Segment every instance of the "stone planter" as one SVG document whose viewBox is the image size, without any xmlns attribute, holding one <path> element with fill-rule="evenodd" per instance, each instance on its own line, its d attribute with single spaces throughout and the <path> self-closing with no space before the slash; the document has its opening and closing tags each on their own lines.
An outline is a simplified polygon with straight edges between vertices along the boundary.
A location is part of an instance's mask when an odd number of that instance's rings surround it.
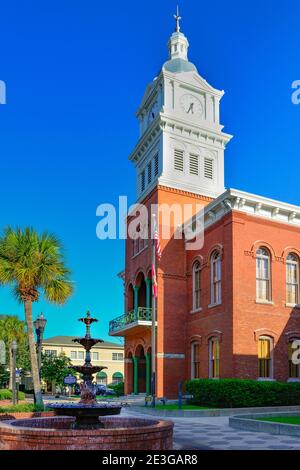
<svg viewBox="0 0 300 470">
<path fill-rule="evenodd" d="M 76 419 L 72 417 L 41 417 L 43 418 L 20 419 L 0 422 L 0 450 L 115 450 L 168 450 L 173 448 L 173 423 L 169 421 L 136 418 L 108 417 L 99 418 L 103 428 L 87 430 L 72 429 Z"/>
</svg>

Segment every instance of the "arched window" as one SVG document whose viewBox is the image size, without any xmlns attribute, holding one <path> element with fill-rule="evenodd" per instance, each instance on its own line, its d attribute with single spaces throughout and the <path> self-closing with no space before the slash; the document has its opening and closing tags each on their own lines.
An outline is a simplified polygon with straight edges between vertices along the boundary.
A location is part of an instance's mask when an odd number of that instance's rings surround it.
<svg viewBox="0 0 300 470">
<path fill-rule="evenodd" d="M 107 385 L 107 375 L 104 371 L 102 371 L 98 373 L 97 372 L 96 379 L 97 384 Z"/>
<path fill-rule="evenodd" d="M 294 338 L 289 341 L 288 348 L 289 373 L 289 379 L 300 379 L 299 355 L 300 340 L 299 338 Z"/>
<path fill-rule="evenodd" d="M 273 344 L 273 338 L 266 336 L 261 336 L 258 341 L 258 377 L 262 379 L 268 379 L 273 378 L 273 366 L 272 362 Z"/>
<path fill-rule="evenodd" d="M 191 345 L 191 378 L 194 379 L 200 378 L 200 344 L 197 342 L 193 342 Z"/>
<path fill-rule="evenodd" d="M 221 255 L 219 251 L 214 251 L 211 257 L 211 305 L 221 304 Z"/>
<path fill-rule="evenodd" d="M 196 261 L 193 266 L 193 310 L 197 310 L 200 309 L 201 305 L 201 265 L 199 261 Z"/>
<path fill-rule="evenodd" d="M 293 305 L 298 304 L 299 300 L 299 259 L 294 253 L 290 253 L 286 259 L 286 302 Z"/>
<path fill-rule="evenodd" d="M 123 382 L 123 374 L 120 372 L 115 372 L 112 376 L 112 382 L 113 384 L 117 384 Z"/>
<path fill-rule="evenodd" d="M 270 254 L 268 250 L 260 246 L 256 252 L 256 296 L 257 300 L 267 302 L 271 301 L 271 287 L 270 264 Z"/>
<path fill-rule="evenodd" d="M 219 338 L 215 337 L 212 337 L 209 341 L 209 377 L 212 378 L 219 378 L 220 376 L 220 345 Z"/>
</svg>

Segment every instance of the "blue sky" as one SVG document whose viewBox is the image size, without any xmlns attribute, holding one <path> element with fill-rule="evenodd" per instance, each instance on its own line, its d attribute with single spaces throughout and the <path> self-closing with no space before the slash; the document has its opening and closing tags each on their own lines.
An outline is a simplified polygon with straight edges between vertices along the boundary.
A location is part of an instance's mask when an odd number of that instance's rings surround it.
<svg viewBox="0 0 300 470">
<path fill-rule="evenodd" d="M 167 55 L 166 43 L 174 28 L 173 15 L 177 1 L 169 0 L 100 2 L 95 0 L 25 1 L 2 2 L 0 35 L 1 53 L 0 78 L 7 84 L 7 104 L 0 107 L 0 198 L 1 202 L 0 229 L 7 225 L 29 225 L 56 233 L 63 242 L 75 285 L 75 296 L 63 307 L 55 307 L 42 301 L 34 306 L 34 316 L 43 311 L 48 320 L 46 336 L 58 334 L 75 335 L 82 333 L 82 326 L 76 321 L 88 308 L 101 320 L 93 330 L 96 335 L 108 340 L 108 321 L 123 313 L 122 282 L 115 275 L 124 268 L 124 245 L 122 241 L 101 241 L 96 238 L 96 207 L 103 202 L 116 203 L 119 195 L 127 195 L 130 203 L 135 200 L 135 174 L 128 157 L 137 140 L 138 130 L 135 113 L 146 86 L 158 72 Z M 226 92 L 221 105 L 221 118 L 225 131 L 235 136 L 226 149 L 226 186 L 259 194 L 300 205 L 299 175 L 300 169 L 299 137 L 300 133 L 300 107 L 291 103 L 291 83 L 300 78 L 299 55 L 300 33 L 299 25 L 300 9 L 299 1 L 290 0 L 286 2 L 259 0 L 245 1 L 215 0 L 213 4 L 196 0 L 181 0 L 182 30 L 190 41 L 189 57 L 197 66 L 199 72 L 210 84 Z M 0 288 L 0 313 L 17 314 L 24 318 L 22 307 L 15 302 L 7 288 Z"/>
</svg>

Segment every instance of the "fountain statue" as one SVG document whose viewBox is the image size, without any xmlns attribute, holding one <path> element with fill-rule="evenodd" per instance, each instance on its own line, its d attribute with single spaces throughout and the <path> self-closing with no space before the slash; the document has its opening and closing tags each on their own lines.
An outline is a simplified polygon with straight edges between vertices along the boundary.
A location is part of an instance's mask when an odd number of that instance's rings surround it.
<svg viewBox="0 0 300 470">
<path fill-rule="evenodd" d="M 83 382 L 80 385 L 80 399 L 79 403 L 58 403 L 46 405 L 50 408 L 54 410 L 56 415 L 72 416 L 76 418 L 75 428 L 82 429 L 87 426 L 91 427 L 101 427 L 99 416 L 120 414 L 121 408 L 121 404 L 115 403 L 103 402 L 99 403 L 96 399 L 96 387 L 93 383 L 93 374 L 101 371 L 107 368 L 102 366 L 93 366 L 91 362 L 91 348 L 104 340 L 92 338 L 90 332 L 91 324 L 98 321 L 96 318 L 92 318 L 88 310 L 86 317 L 78 319 L 86 325 L 86 333 L 84 337 L 74 338 L 73 342 L 81 344 L 85 350 L 85 360 L 83 365 L 79 366 L 70 366 L 71 369 L 81 374 Z"/>
<path fill-rule="evenodd" d="M 81 366 L 71 366 L 71 368 L 82 375 L 80 402 L 46 404 L 53 412 L 38 413 L 38 418 L 28 412 L 17 420 L 17 416 L 8 416 L 5 421 L 0 421 L 0 450 L 107 450 L 111 451 L 118 450 L 165 450 L 172 449 L 173 443 L 173 423 L 169 421 L 126 416 L 109 416 L 120 414 L 122 405 L 114 401 L 108 402 L 96 402 L 96 388 L 93 383 L 93 374 L 106 368 L 92 365 L 90 351 L 94 345 L 102 341 L 91 337 L 90 332 L 90 325 L 97 320 L 88 313 L 85 317 L 80 319 L 86 326 L 86 335 L 82 338 L 76 338 L 72 340 L 82 345 L 85 350 L 85 363 Z"/>
</svg>

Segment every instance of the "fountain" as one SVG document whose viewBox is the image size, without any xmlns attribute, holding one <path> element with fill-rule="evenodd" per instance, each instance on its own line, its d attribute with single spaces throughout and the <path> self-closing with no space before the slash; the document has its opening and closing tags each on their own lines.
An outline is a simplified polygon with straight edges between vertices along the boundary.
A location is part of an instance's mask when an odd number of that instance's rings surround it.
<svg viewBox="0 0 300 470">
<path fill-rule="evenodd" d="M 98 321 L 88 313 L 86 317 L 78 319 L 86 325 L 86 335 L 82 338 L 76 338 L 72 340 L 82 345 L 86 351 L 84 364 L 80 366 L 69 367 L 82 375 L 80 402 L 54 403 L 46 406 L 53 410 L 51 417 L 48 413 L 41 413 L 42 417 L 24 417 L 0 421 L 0 450 L 141 450 L 167 450 L 173 448 L 173 423 L 169 421 L 123 416 L 109 416 L 121 414 L 122 404 L 115 402 L 96 402 L 96 388 L 93 384 L 93 374 L 105 369 L 105 367 L 92 365 L 90 351 L 94 345 L 103 340 L 91 338 L 90 327 L 92 323 Z"/>
<path fill-rule="evenodd" d="M 73 342 L 81 344 L 85 350 L 85 363 L 81 366 L 70 366 L 71 369 L 81 374 L 83 381 L 80 385 L 81 391 L 79 403 L 61 403 L 49 404 L 48 408 L 53 409 L 56 415 L 71 416 L 76 417 L 75 428 L 80 429 L 84 429 L 87 425 L 91 430 L 91 427 L 103 427 L 99 420 L 99 416 L 112 415 L 120 414 L 121 409 L 121 405 L 116 403 L 99 403 L 96 399 L 96 387 L 93 383 L 93 374 L 107 368 L 102 366 L 93 366 L 91 362 L 91 356 L 90 352 L 93 346 L 104 340 L 92 338 L 90 332 L 91 324 L 98 321 L 96 318 L 92 318 L 88 310 L 86 317 L 78 319 L 86 325 L 86 333 L 84 337 L 78 338 L 74 338 Z"/>
</svg>

